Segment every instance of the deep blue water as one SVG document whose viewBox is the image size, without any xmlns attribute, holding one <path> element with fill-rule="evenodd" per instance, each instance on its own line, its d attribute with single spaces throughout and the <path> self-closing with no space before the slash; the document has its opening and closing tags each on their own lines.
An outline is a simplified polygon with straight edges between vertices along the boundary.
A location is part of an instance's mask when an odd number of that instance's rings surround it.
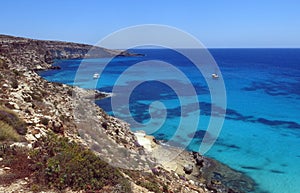
<svg viewBox="0 0 300 193">
<path fill-rule="evenodd" d="M 299 148 L 300 134 L 300 49 L 211 49 L 211 53 L 218 65 L 225 83 L 227 106 L 224 124 L 215 144 L 206 154 L 252 177 L 258 185 L 257 192 L 288 193 L 300 192 L 300 152 Z M 147 54 L 143 57 L 126 57 L 116 58 L 111 61 L 107 59 L 63 60 L 56 61 L 56 65 L 62 66 L 62 70 L 51 70 L 39 73 L 47 80 L 75 85 L 85 88 L 96 88 L 102 91 L 114 93 L 114 97 L 96 101 L 97 104 L 109 113 L 131 123 L 132 130 L 138 130 L 142 129 L 160 139 L 173 145 L 185 147 L 190 150 L 198 150 L 201 143 L 205 143 L 210 140 L 208 132 L 206 142 L 202 140 L 209 123 L 210 117 L 218 115 L 212 111 L 211 95 L 216 91 L 208 87 L 205 77 L 193 64 L 189 59 L 172 50 L 152 49 L 134 50 L 134 52 Z M 191 83 L 186 82 L 174 69 L 167 68 L 158 60 L 170 64 L 184 74 Z M 195 99 L 192 92 L 184 92 L 179 96 L 176 89 L 183 88 L 187 90 L 191 85 L 197 94 Z M 92 79 L 93 73 L 102 71 L 100 80 Z M 151 61 L 141 66 L 136 65 L 144 61 Z M 190 129 L 197 124 L 197 133 Z M 128 102 L 127 98 L 117 101 L 124 96 L 128 96 Z M 213 84 L 220 80 L 210 80 Z M 116 107 L 112 109 L 111 101 Z M 190 52 L 197 52 L 195 49 Z"/>
</svg>

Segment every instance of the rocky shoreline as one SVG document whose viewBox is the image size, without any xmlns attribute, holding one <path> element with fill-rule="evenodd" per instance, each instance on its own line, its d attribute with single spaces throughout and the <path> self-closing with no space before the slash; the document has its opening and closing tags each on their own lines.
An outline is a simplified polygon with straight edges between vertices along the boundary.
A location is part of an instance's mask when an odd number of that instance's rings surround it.
<svg viewBox="0 0 300 193">
<path fill-rule="evenodd" d="M 221 163 L 192 152 L 188 152 L 178 148 L 159 145 L 153 137 L 142 134 L 134 134 L 127 123 L 114 117 L 108 115 L 94 103 L 95 99 L 108 96 L 102 93 L 96 93 L 92 90 L 87 90 L 62 84 L 48 82 L 37 74 L 36 70 L 50 69 L 52 62 L 56 59 L 70 59 L 88 57 L 130 56 L 134 54 L 101 48 L 95 48 L 90 52 L 91 46 L 82 44 L 51 41 L 44 41 L 0 35 L 0 85 L 1 89 L 0 98 L 0 105 L 13 111 L 26 123 L 26 133 L 24 133 L 24 141 L 16 144 L 33 148 L 35 142 L 50 131 L 69 138 L 73 141 L 93 150 L 96 154 L 108 163 L 121 169 L 124 176 L 129 179 L 133 192 L 151 192 L 143 182 L 150 182 L 145 176 L 149 175 L 153 176 L 152 183 L 157 184 L 157 187 L 164 187 L 165 183 L 169 186 L 164 192 L 248 192 L 254 190 L 255 184 L 253 180 L 241 173 L 233 170 Z M 0 191 L 11 192 L 30 191 L 26 185 L 29 179 L 22 179 L 8 186 L 0 186 Z M 162 155 L 179 154 L 176 158 L 165 164 L 161 159 Z M 8 172 L 1 167 L 1 171 Z"/>
</svg>

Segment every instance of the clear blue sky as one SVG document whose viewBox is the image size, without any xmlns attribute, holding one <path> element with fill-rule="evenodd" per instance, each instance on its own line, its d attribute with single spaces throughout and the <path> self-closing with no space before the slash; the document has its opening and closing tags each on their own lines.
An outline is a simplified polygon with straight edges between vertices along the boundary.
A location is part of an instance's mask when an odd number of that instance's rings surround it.
<svg viewBox="0 0 300 193">
<path fill-rule="evenodd" d="M 93 44 L 114 31 L 122 28 L 140 24 L 161 24 L 173 26 L 183 30 L 193 35 L 201 41 L 206 47 L 300 47 L 300 2 L 296 0 L 208 0 L 204 1 L 200 0 L 147 0 L 63 0 L 5 0 L 1 2 L 0 21 L 0 33 L 40 39 L 49 39 L 79 42 Z"/>
</svg>

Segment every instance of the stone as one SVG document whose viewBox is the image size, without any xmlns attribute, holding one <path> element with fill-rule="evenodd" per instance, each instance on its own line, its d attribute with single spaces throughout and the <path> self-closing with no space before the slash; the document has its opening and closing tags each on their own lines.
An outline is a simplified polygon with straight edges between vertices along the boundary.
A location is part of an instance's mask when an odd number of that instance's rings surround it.
<svg viewBox="0 0 300 193">
<path fill-rule="evenodd" d="M 108 129 L 108 123 L 107 122 L 103 122 L 102 125 L 102 126 L 104 129 Z"/>
<path fill-rule="evenodd" d="M 11 169 L 10 167 L 4 167 L 3 169 L 7 171 Z"/>
<path fill-rule="evenodd" d="M 193 180 L 189 180 L 189 184 L 194 185 L 195 185 L 195 182 Z"/>
<path fill-rule="evenodd" d="M 61 123 L 57 121 L 54 121 L 53 124 L 53 128 L 56 130 L 60 129 L 61 125 Z"/>
<path fill-rule="evenodd" d="M 34 136 L 38 139 L 42 137 L 43 136 L 39 133 L 34 135 Z"/>
<path fill-rule="evenodd" d="M 204 166 L 204 160 L 202 158 L 198 157 L 194 160 L 196 161 L 196 165 L 202 167 Z"/>
<path fill-rule="evenodd" d="M 193 169 L 193 165 L 189 164 L 185 166 L 184 167 L 183 169 L 185 173 L 189 175 L 190 174 L 192 173 Z"/>
<path fill-rule="evenodd" d="M 11 109 L 14 109 L 19 110 L 20 108 L 16 103 L 12 102 L 8 102 L 8 104 L 7 102 L 5 106 Z"/>
<path fill-rule="evenodd" d="M 44 68 L 40 65 L 36 65 L 35 69 L 38 70 L 42 70 Z"/>
<path fill-rule="evenodd" d="M 40 133 L 40 130 L 39 129 L 35 129 L 31 131 L 31 134 L 35 135 Z"/>
<path fill-rule="evenodd" d="M 0 157 L 0 162 L 3 161 L 3 158 Z"/>
</svg>

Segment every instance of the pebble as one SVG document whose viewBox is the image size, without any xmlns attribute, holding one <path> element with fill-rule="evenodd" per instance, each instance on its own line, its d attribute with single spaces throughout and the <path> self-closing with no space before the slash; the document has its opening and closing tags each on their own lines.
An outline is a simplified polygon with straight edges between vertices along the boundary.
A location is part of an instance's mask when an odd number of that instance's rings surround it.
<svg viewBox="0 0 300 193">
<path fill-rule="evenodd" d="M 3 161 L 3 158 L 0 157 L 0 162 Z"/>
<path fill-rule="evenodd" d="M 195 185 L 195 182 L 193 180 L 189 180 L 189 184 L 194 185 Z"/>
<path fill-rule="evenodd" d="M 5 167 L 2 169 L 6 170 L 10 170 L 12 168 L 8 167 Z"/>
</svg>

